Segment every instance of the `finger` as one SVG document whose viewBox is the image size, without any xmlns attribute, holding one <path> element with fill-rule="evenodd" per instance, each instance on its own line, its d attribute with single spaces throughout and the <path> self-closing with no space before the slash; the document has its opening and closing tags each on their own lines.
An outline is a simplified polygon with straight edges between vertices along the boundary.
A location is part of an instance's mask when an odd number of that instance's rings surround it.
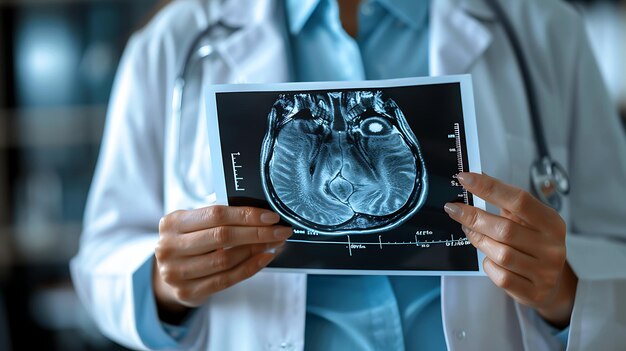
<svg viewBox="0 0 626 351">
<path fill-rule="evenodd" d="M 160 224 L 160 228 L 171 229 L 180 233 L 188 233 L 213 227 L 224 226 L 266 226 L 275 224 L 281 219 L 276 213 L 263 209 L 251 207 L 245 207 L 223 206 L 217 205 L 198 209 L 186 211 L 176 211 L 162 218 Z"/>
<path fill-rule="evenodd" d="M 542 203 L 526 191 L 516 187 L 509 185 L 489 176 L 475 173 L 469 173 L 465 172 L 458 175 L 458 179 L 465 188 L 471 193 L 500 208 L 510 211 L 529 223 L 533 223 L 545 221 L 546 211 L 552 209 Z"/>
<path fill-rule="evenodd" d="M 483 262 L 483 268 L 486 274 L 492 281 L 495 285 L 505 290 L 508 294 L 519 302 L 526 305 L 532 305 L 532 299 L 531 297 L 535 290 L 535 286 L 527 279 L 500 266 L 488 258 L 485 258 Z"/>
<path fill-rule="evenodd" d="M 509 219 L 495 215 L 478 208 L 460 203 L 447 203 L 444 208 L 450 217 L 462 225 L 487 236 L 501 243 L 508 245 L 533 256 L 537 250 L 536 240 L 540 237 L 538 233 L 515 222 Z"/>
<path fill-rule="evenodd" d="M 227 271 L 253 256 L 266 251 L 278 248 L 284 245 L 284 241 L 267 244 L 259 244 L 239 246 L 234 248 L 217 250 L 207 254 L 195 256 L 184 260 L 176 267 L 176 271 L 167 278 L 179 281 L 196 279 L 209 276 L 223 271 Z M 169 281 L 164 276 L 164 280 Z"/>
<path fill-rule="evenodd" d="M 491 260 L 499 265 L 532 281 L 533 276 L 533 272 L 537 270 L 536 264 L 537 260 L 527 254 L 517 250 L 512 247 L 499 242 L 487 236 L 463 226 L 463 230 L 473 246 L 481 251 Z"/>
<path fill-rule="evenodd" d="M 500 216 L 507 218 L 521 225 L 534 230 L 538 229 L 530 223 L 526 222 L 525 220 L 513 213 L 505 209 L 500 209 Z"/>
<path fill-rule="evenodd" d="M 286 240 L 294 233 L 291 227 L 278 226 L 248 227 L 223 226 L 207 229 L 188 234 L 178 235 L 177 238 L 180 242 L 178 255 L 193 256 L 210 252 L 218 249 L 253 244 L 271 243 Z"/>
<path fill-rule="evenodd" d="M 205 279 L 199 281 L 195 288 L 196 295 L 201 296 L 208 296 L 212 294 L 223 290 L 251 277 L 265 267 L 275 258 L 276 254 L 264 252 L 251 257 L 242 263 L 227 271 L 222 272 Z"/>
</svg>

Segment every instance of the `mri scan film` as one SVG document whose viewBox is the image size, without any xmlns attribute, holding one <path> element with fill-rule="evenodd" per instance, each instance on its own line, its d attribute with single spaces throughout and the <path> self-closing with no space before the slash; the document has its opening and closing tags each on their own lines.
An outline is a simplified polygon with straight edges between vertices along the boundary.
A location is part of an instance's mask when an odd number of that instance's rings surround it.
<svg viewBox="0 0 626 351">
<path fill-rule="evenodd" d="M 359 91 L 281 94 L 271 108 L 261 151 L 261 181 L 267 199 L 272 208 L 294 225 L 323 234 L 358 234 L 382 232 L 397 227 L 421 209 L 429 190 L 427 170 L 420 146 L 401 109 L 391 98 L 386 98 L 381 91 Z"/>
<path fill-rule="evenodd" d="M 280 83 L 216 85 L 205 86 L 208 152 L 194 152 L 193 157 L 198 163 L 207 162 L 211 172 L 206 179 L 214 185 L 213 204 L 261 208 L 278 213 L 281 218 L 278 225 L 292 227 L 292 234 L 266 269 L 314 274 L 482 275 L 482 253 L 472 246 L 459 224 L 443 210 L 447 202 L 458 202 L 484 209 L 484 202 L 465 190 L 456 178 L 461 171 L 481 172 L 471 79 L 469 75 L 410 78 L 372 81 Z"/>
</svg>

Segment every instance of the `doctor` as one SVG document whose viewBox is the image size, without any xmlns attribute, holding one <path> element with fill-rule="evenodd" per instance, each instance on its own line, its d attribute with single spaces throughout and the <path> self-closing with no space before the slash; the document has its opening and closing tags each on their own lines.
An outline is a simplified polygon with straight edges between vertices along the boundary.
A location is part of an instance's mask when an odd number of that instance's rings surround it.
<svg viewBox="0 0 626 351">
<path fill-rule="evenodd" d="M 368 1 L 360 5 L 359 29 L 353 25 L 356 1 L 327 1 L 177 0 L 167 7 L 144 29 L 131 39 L 121 64 L 112 99 L 101 155 L 88 203 L 83 240 L 71 267 L 78 294 L 106 335 L 129 347 L 147 349 L 240 350 L 369 349 L 527 350 L 586 349 L 617 350 L 626 344 L 626 273 L 625 234 L 626 192 L 626 143 L 591 54 L 581 22 L 575 12 L 556 0 L 519 0 L 503 2 L 529 62 L 550 152 L 570 174 L 571 190 L 559 215 L 527 194 L 528 172 L 536 154 L 526 99 L 510 44 L 492 10 L 480 0 Z M 277 215 L 259 209 L 215 206 L 192 209 L 175 171 L 176 146 L 172 142 L 171 98 L 174 84 L 194 35 L 215 22 L 225 29 L 213 39 L 214 54 L 201 65 L 204 83 L 271 82 L 302 80 L 371 79 L 414 75 L 472 73 L 483 168 L 488 175 L 462 174 L 464 187 L 493 204 L 489 214 L 470 207 L 447 205 L 445 211 L 461 224 L 471 242 L 488 256 L 484 264 L 488 277 L 447 277 L 435 281 L 425 278 L 343 277 L 257 272 L 274 258 L 265 250 L 279 246 L 289 235 L 289 229 L 277 226 Z M 195 186 L 206 194 L 212 193 L 211 172 L 203 168 L 210 151 L 201 137 L 204 126 L 201 118 L 187 140 L 195 150 L 187 164 Z"/>
</svg>

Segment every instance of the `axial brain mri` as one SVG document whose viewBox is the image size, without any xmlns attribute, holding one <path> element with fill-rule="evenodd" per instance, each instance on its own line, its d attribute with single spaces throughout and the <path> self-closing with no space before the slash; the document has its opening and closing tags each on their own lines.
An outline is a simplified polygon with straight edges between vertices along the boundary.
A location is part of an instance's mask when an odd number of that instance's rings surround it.
<svg viewBox="0 0 626 351">
<path fill-rule="evenodd" d="M 418 141 L 397 104 L 391 99 L 385 99 L 381 91 L 343 91 L 337 92 L 281 94 L 275 102 L 268 116 L 268 124 L 261 151 L 261 176 L 266 197 L 273 209 L 285 219 L 295 226 L 323 234 L 354 234 L 382 232 L 397 227 L 415 214 L 424 204 L 428 189 L 428 181 L 425 164 Z"/>
</svg>

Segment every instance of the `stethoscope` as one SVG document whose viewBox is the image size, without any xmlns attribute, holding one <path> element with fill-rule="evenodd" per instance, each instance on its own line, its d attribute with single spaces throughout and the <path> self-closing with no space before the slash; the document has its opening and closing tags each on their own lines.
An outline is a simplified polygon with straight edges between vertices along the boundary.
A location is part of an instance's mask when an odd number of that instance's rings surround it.
<svg viewBox="0 0 626 351">
<path fill-rule="evenodd" d="M 187 81 L 187 75 L 199 66 L 203 62 L 209 58 L 214 57 L 217 50 L 217 43 L 240 29 L 218 21 L 211 24 L 194 38 L 185 56 L 184 64 L 178 74 L 174 83 L 172 103 L 172 129 L 171 133 L 174 150 L 172 155 L 173 159 L 173 164 L 176 181 L 184 193 L 193 204 L 190 204 L 190 208 L 195 207 L 202 207 L 209 203 L 216 202 L 215 194 L 207 194 L 203 196 L 194 191 L 188 183 L 186 174 L 182 167 L 181 156 L 182 143 L 181 136 L 183 108 L 185 100 L 185 90 L 190 87 L 191 81 Z M 237 67 L 230 67 L 234 69 Z"/>
<path fill-rule="evenodd" d="M 562 197 L 568 194 L 570 189 L 568 175 L 563 166 L 552 158 L 548 149 L 544 132 L 541 121 L 535 93 L 527 63 L 522 51 L 521 46 L 511 23 L 499 3 L 495 0 L 485 0 L 499 18 L 512 46 L 517 61 L 519 65 L 529 109 L 535 142 L 538 152 L 538 157 L 533 163 L 530 168 L 530 179 L 532 190 L 535 196 L 545 204 L 553 208 L 559 212 L 562 207 Z"/>
<path fill-rule="evenodd" d="M 485 0 L 499 18 L 512 46 L 521 74 L 530 114 L 534 138 L 537 147 L 538 157 L 532 164 L 530 168 L 530 183 L 533 194 L 545 204 L 558 211 L 562 209 L 563 202 L 562 198 L 569 193 L 569 177 L 563 166 L 552 158 L 548 149 L 541 121 L 535 93 L 527 63 L 522 51 L 521 46 L 510 21 L 499 4 L 496 0 Z M 185 87 L 187 83 L 186 77 L 191 67 L 215 54 L 216 50 L 215 41 L 210 41 L 216 29 L 230 33 L 239 30 L 221 23 L 216 23 L 199 33 L 193 42 L 187 54 L 182 68 L 175 83 L 172 107 L 173 111 L 173 124 L 177 130 L 173 133 L 177 150 L 174 155 L 175 171 L 181 181 L 181 185 L 184 191 L 195 200 L 199 202 L 205 202 L 209 199 L 198 195 L 190 189 L 183 171 L 180 167 L 180 127 Z"/>
</svg>

